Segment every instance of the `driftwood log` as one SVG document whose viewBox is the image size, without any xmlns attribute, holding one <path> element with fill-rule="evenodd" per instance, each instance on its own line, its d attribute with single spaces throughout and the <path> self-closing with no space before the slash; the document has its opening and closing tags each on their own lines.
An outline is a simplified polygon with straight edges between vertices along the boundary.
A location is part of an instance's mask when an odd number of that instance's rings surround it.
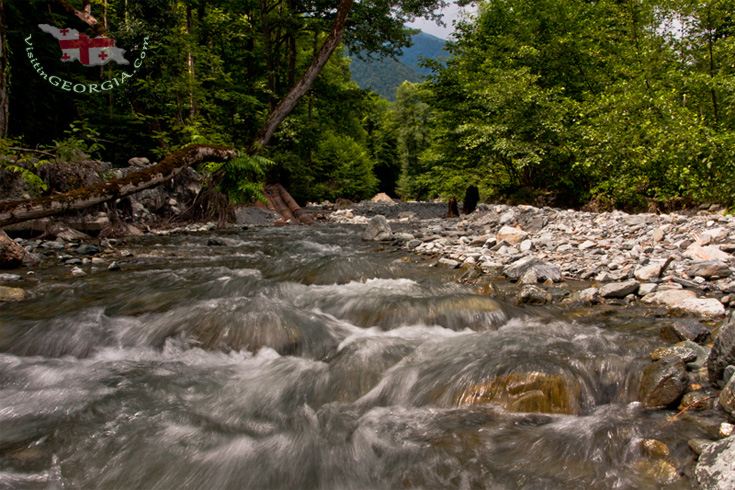
<svg viewBox="0 0 735 490">
<path fill-rule="evenodd" d="M 176 176 L 188 166 L 204 161 L 224 161 L 237 157 L 237 152 L 232 148 L 202 145 L 190 145 L 173 153 L 157 164 L 121 178 L 85 187 L 63 194 L 19 201 L 7 201 L 0 203 L 0 227 L 24 221 L 56 215 L 71 211 L 79 210 L 115 199 L 119 199 L 166 182 Z"/>
<path fill-rule="evenodd" d="M 278 212 L 286 221 L 290 220 L 292 224 L 301 224 L 311 225 L 314 221 L 310 214 L 301 208 L 281 184 L 275 184 L 266 186 L 264 193 L 267 199 L 267 205 L 268 209 Z"/>
</svg>

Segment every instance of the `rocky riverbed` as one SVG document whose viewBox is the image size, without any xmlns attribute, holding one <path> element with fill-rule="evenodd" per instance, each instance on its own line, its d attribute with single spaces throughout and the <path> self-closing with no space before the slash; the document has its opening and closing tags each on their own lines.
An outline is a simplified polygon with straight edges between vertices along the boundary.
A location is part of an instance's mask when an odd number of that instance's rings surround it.
<svg viewBox="0 0 735 490">
<path fill-rule="evenodd" d="M 706 488 L 733 488 L 735 474 L 730 469 L 735 458 L 735 441 L 730 423 L 735 417 L 735 324 L 728 319 L 735 304 L 735 278 L 733 274 L 735 243 L 735 217 L 703 210 L 695 214 L 660 214 L 592 213 L 527 206 L 481 205 L 474 213 L 456 218 L 442 218 L 447 206 L 441 203 L 413 203 L 367 202 L 336 210 L 331 206 L 311 206 L 308 211 L 328 222 L 360 224 L 364 239 L 377 241 L 384 250 L 405 254 L 420 265 L 446 269 L 457 281 L 473 285 L 480 294 L 494 296 L 522 306 L 533 305 L 591 315 L 629 311 L 661 318 L 660 347 L 651 353 L 651 363 L 642 373 L 638 399 L 645 409 L 674 408 L 685 411 L 706 413 L 721 420 L 720 440 L 690 440 L 690 448 L 701 457 L 695 471 L 696 481 Z M 55 267 L 69 278 L 135 267 L 136 255 L 127 248 L 126 239 L 88 240 L 62 234 L 53 240 L 16 239 L 27 251 L 41 259 L 41 266 Z M 33 296 L 33 270 L 21 269 L 0 275 L 0 301 L 20 301 Z M 238 214 L 238 227 L 263 226 L 278 220 L 264 211 L 250 209 Z M 680 469 L 664 457 L 651 468 L 660 482 L 674 477 Z M 213 232 L 214 223 L 149 232 L 157 234 Z M 214 236 L 207 242 L 211 247 L 231 246 L 226 236 Z M 643 441 L 663 454 L 660 441 Z"/>
<path fill-rule="evenodd" d="M 735 245 L 735 216 L 701 210 L 695 214 L 629 214 L 622 212 L 595 213 L 527 206 L 482 205 L 472 214 L 451 219 L 436 217 L 421 220 L 418 213 L 405 204 L 373 203 L 331 213 L 327 219 L 336 222 L 367 223 L 364 239 L 385 241 L 429 260 L 432 266 L 459 270 L 457 280 L 485 286 L 486 293 L 504 296 L 517 304 L 555 305 L 561 308 L 598 305 L 647 308 L 663 318 L 680 318 L 673 322 L 663 322 L 661 333 L 662 346 L 651 353 L 652 364 L 642 373 L 638 400 L 647 408 L 678 406 L 679 410 L 712 410 L 724 413 L 719 442 L 690 440 L 691 449 L 702 456 L 695 470 L 695 480 L 704 488 L 734 488 L 735 439 L 729 421 L 735 421 L 735 322 L 728 320 L 735 302 L 735 283 L 733 272 Z M 389 219 L 377 215 L 382 207 Z"/>
</svg>

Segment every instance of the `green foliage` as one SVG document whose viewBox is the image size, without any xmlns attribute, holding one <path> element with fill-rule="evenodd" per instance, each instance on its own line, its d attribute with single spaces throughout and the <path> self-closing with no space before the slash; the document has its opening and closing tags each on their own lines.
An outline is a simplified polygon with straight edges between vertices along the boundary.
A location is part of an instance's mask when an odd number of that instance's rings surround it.
<svg viewBox="0 0 735 490">
<path fill-rule="evenodd" d="M 38 168 L 49 161 L 35 158 L 29 153 L 20 153 L 16 150 L 10 149 L 22 146 L 19 140 L 15 139 L 0 139 L 0 170 L 8 171 L 18 175 L 25 183 L 31 194 L 39 195 L 47 190 L 47 185 L 38 174 Z"/>
<path fill-rule="evenodd" d="M 240 151 L 238 157 L 225 162 L 209 163 L 205 164 L 205 171 L 219 176 L 217 190 L 227 195 L 232 204 L 251 204 L 257 201 L 265 202 L 266 199 L 262 192 L 267 169 L 276 163 L 261 156 L 250 156 Z"/>
<path fill-rule="evenodd" d="M 648 0 L 639 2 L 523 0 L 490 0 L 481 4 L 476 21 L 460 24 L 457 39 L 446 47 L 452 55 L 445 68 L 434 62 L 434 74 L 423 98 L 434 112 L 431 145 L 418 156 L 431 180 L 431 190 L 460 198 L 466 185 L 477 184 L 484 195 L 508 193 L 531 188 L 539 195 L 554 194 L 557 203 L 577 205 L 592 197 L 604 206 L 639 209 L 684 199 L 693 203 L 716 199 L 724 204 L 733 203 L 735 183 L 733 176 L 735 127 L 735 87 L 732 81 L 735 57 L 731 16 L 735 2 L 727 0 L 698 3 Z M 411 182 L 406 172 L 401 181 Z"/>
<path fill-rule="evenodd" d="M 373 162 L 365 148 L 349 136 L 336 134 L 329 132 L 322 136 L 314 154 L 314 164 L 320 174 L 332 176 L 328 181 L 317 184 L 315 198 L 320 199 L 335 199 L 339 197 L 345 197 L 355 201 L 372 197 L 376 192 L 378 185 L 378 181 L 373 172 Z"/>
</svg>

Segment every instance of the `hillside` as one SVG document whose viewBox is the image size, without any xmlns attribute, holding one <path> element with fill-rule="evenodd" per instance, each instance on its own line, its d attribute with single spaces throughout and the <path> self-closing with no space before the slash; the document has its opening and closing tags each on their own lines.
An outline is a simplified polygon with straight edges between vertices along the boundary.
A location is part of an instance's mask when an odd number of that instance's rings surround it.
<svg viewBox="0 0 735 490">
<path fill-rule="evenodd" d="M 413 45 L 405 49 L 403 53 L 397 60 L 390 58 L 368 62 L 361 61 L 355 56 L 350 56 L 352 77 L 361 88 L 370 88 L 383 97 L 391 101 L 395 99 L 395 89 L 404 81 L 418 82 L 422 81 L 424 75 L 428 75 L 431 71 L 418 65 L 422 58 L 433 59 L 448 55 L 443 49 L 445 41 L 435 36 L 421 32 L 412 37 Z"/>
</svg>

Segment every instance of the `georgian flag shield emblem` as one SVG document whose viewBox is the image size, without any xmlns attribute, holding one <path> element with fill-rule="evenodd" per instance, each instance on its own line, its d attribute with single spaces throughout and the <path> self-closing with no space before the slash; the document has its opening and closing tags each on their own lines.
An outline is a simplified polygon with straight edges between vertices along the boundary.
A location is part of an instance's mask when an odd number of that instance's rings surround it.
<svg viewBox="0 0 735 490">
<path fill-rule="evenodd" d="M 125 49 L 115 47 L 115 41 L 109 38 L 102 36 L 90 39 L 89 37 L 73 29 L 64 28 L 60 29 L 47 24 L 40 24 L 39 28 L 55 37 L 59 42 L 62 53 L 61 60 L 65 62 L 77 61 L 86 66 L 104 65 L 111 61 L 115 61 L 119 64 L 130 64 L 123 56 Z"/>
</svg>

